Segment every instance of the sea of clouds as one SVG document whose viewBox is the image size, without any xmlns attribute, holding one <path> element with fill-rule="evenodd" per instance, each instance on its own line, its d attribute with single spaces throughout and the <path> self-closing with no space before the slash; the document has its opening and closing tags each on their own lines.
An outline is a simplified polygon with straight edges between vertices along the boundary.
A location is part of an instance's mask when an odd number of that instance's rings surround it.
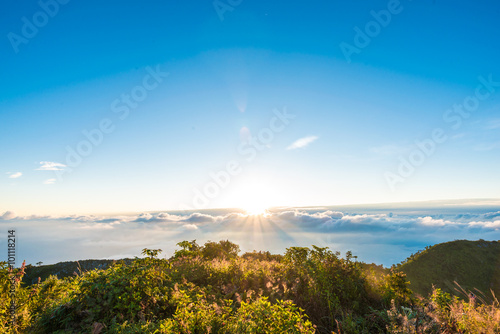
<svg viewBox="0 0 500 334">
<path fill-rule="evenodd" d="M 0 227 L 4 232 L 1 249 L 5 250 L 5 256 L 0 255 L 0 261 L 7 256 L 6 238 L 8 229 L 16 229 L 17 266 L 24 260 L 33 264 L 40 261 L 46 264 L 72 260 L 109 258 L 116 259 L 139 256 L 143 248 L 162 249 L 165 257 L 171 256 L 180 241 L 196 239 L 200 245 L 208 240 L 216 241 L 226 239 L 238 243 L 242 251 L 268 250 L 274 253 L 283 253 L 289 246 L 326 246 L 344 253 L 350 249 L 361 261 L 389 266 L 399 262 L 426 246 L 459 239 L 478 240 L 500 240 L 500 206 L 493 205 L 487 206 L 442 205 L 444 206 L 384 208 L 380 206 L 368 208 L 354 207 L 279 208 L 270 210 L 266 215 L 247 215 L 240 210 L 204 210 L 200 212 L 152 212 L 129 215 L 95 216 L 91 215 L 58 217 L 44 216 L 20 216 L 8 211 L 0 215 Z"/>
</svg>

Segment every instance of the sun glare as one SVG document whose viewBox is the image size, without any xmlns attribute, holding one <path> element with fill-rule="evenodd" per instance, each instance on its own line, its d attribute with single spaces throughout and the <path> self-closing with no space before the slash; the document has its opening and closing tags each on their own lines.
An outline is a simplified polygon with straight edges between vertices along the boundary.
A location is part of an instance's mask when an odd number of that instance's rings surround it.
<svg viewBox="0 0 500 334">
<path fill-rule="evenodd" d="M 249 204 L 242 208 L 243 209 L 245 210 L 248 215 L 262 215 L 266 214 L 268 207 L 264 205 L 256 204 Z"/>
<path fill-rule="evenodd" d="M 231 195 L 234 205 L 233 207 L 238 207 L 243 210 L 249 215 L 265 215 L 268 209 L 272 206 L 272 199 L 276 197 L 276 195 L 272 188 L 270 188 L 268 183 L 261 179 L 252 178 L 242 181 Z"/>
</svg>

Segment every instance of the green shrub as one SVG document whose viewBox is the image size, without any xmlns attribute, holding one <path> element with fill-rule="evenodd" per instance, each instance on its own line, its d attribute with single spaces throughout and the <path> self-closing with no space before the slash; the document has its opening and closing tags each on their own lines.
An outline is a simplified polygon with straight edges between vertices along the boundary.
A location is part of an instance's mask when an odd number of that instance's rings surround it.
<svg viewBox="0 0 500 334">
<path fill-rule="evenodd" d="M 390 305 L 393 301 L 397 306 L 411 306 L 414 301 L 412 297 L 413 292 L 409 288 L 410 282 L 406 278 L 406 274 L 402 272 L 398 271 L 393 268 L 390 274 L 385 275 L 383 289 L 383 295 L 385 303 Z"/>
<path fill-rule="evenodd" d="M 315 333 L 314 327 L 310 321 L 306 319 L 307 317 L 303 315 L 303 310 L 299 308 L 290 301 L 279 301 L 274 305 L 269 302 L 267 298 L 263 297 L 251 303 L 242 303 L 235 316 L 231 320 L 227 328 L 227 333 L 247 333 L 251 334 L 266 333 L 271 334 L 294 333 Z"/>
</svg>

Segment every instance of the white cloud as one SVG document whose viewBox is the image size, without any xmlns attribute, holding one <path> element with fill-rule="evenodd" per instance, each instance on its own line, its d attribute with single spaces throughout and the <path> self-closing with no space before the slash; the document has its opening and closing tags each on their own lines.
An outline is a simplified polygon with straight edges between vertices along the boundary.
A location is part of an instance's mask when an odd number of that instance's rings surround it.
<svg viewBox="0 0 500 334">
<path fill-rule="evenodd" d="M 53 184 L 57 181 L 56 180 L 55 178 L 50 178 L 52 179 L 48 179 L 42 183 L 48 185 Z"/>
<path fill-rule="evenodd" d="M 160 213 L 155 214 L 147 213 L 142 213 L 137 216 L 133 221 L 134 222 L 159 223 L 171 223 L 178 224 L 183 222 L 188 223 L 196 223 L 200 224 L 209 223 L 213 223 L 230 217 L 230 215 L 222 216 L 214 216 L 206 214 L 195 212 L 187 216 L 179 215 L 175 215 L 167 213 Z"/>
<path fill-rule="evenodd" d="M 194 224 L 186 224 L 182 226 L 184 227 L 183 228 L 187 230 L 198 230 L 198 227 Z"/>
<path fill-rule="evenodd" d="M 6 173 L 11 175 L 8 177 L 13 179 L 21 177 L 23 174 L 21 172 L 17 172 L 15 173 Z"/>
<path fill-rule="evenodd" d="M 495 231 L 500 230 L 500 220 L 495 220 L 497 221 L 474 221 L 469 223 L 469 226 L 495 230 Z"/>
<path fill-rule="evenodd" d="M 63 164 L 55 162 L 43 161 L 41 161 L 40 164 L 41 166 L 35 170 L 52 171 L 58 171 L 62 170 L 67 166 Z"/>
<path fill-rule="evenodd" d="M 14 212 L 10 211 L 6 211 L 3 215 L 0 216 L 0 220 L 10 220 L 16 218 L 16 214 Z"/>
<path fill-rule="evenodd" d="M 310 144 L 315 141 L 320 137 L 316 136 L 306 136 L 308 137 L 304 137 L 297 140 L 287 147 L 287 150 L 291 150 L 299 148 L 304 148 L 308 146 Z"/>
<path fill-rule="evenodd" d="M 444 219 L 433 219 L 432 217 L 428 216 L 420 218 L 419 217 L 420 222 L 422 225 L 431 226 L 444 226 L 449 224 L 453 224 L 452 222 L 443 220 Z"/>
</svg>

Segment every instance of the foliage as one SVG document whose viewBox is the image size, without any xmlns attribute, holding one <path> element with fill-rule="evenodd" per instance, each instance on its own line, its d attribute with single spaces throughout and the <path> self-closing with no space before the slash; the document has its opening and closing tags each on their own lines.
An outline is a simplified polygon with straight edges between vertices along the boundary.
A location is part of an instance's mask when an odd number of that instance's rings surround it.
<svg viewBox="0 0 500 334">
<path fill-rule="evenodd" d="M 313 334 L 315 330 L 311 322 L 303 319 L 302 314 L 303 310 L 299 308 L 290 301 L 279 301 L 273 305 L 264 297 L 263 297 L 254 302 L 248 303 L 243 302 L 241 306 L 227 328 L 229 333 L 267 333 L 271 334 L 294 333 L 308 333 Z"/>
<path fill-rule="evenodd" d="M 319 330 L 326 333 L 339 326 L 339 322 L 344 324 L 343 331 L 356 333 L 364 331 L 375 330 L 364 320 L 362 315 L 368 311 L 368 306 L 376 302 L 369 299 L 367 292 L 368 291 L 367 282 L 364 277 L 359 264 L 353 260 L 351 252 L 347 253 L 345 259 L 339 257 L 340 253 L 334 253 L 327 248 L 313 246 L 311 250 L 305 247 L 292 247 L 287 249 L 284 258 L 285 268 L 284 273 L 285 281 L 289 282 L 289 287 L 286 297 L 292 299 L 310 315 L 313 322 L 317 324 Z"/>
<path fill-rule="evenodd" d="M 129 261 L 117 262 L 91 270 L 80 270 L 77 274 L 61 278 L 50 276 L 31 285 L 21 282 L 25 270 L 40 268 L 27 266 L 12 270 L 4 262 L 0 264 L 0 333 L 169 333 L 222 333 L 329 333 L 500 333 L 500 307 L 496 298 L 488 302 L 461 289 L 462 299 L 436 287 L 427 299 L 418 299 L 413 296 L 405 274 L 395 268 L 390 271 L 379 266 L 360 263 L 349 251 L 343 256 L 324 247 L 289 247 L 284 255 L 274 255 L 267 252 L 250 252 L 238 257 L 239 247 L 230 241 L 210 242 L 200 245 L 194 240 L 179 242 L 180 249 L 169 259 L 160 259 L 161 249 L 143 249 L 142 257 Z M 14 282 L 17 320 L 14 329 L 10 323 L 10 282 Z"/>
<path fill-rule="evenodd" d="M 283 258 L 283 256 L 279 254 L 272 254 L 268 251 L 262 252 L 264 251 L 258 251 L 258 252 L 254 250 L 253 252 L 248 252 L 244 253 L 241 257 L 244 259 L 249 260 L 272 261 L 281 261 Z"/>
<path fill-rule="evenodd" d="M 177 250 L 174 255 L 174 258 L 189 257 L 195 256 L 199 255 L 200 246 L 196 243 L 196 240 L 192 240 L 191 242 L 189 241 L 184 241 L 177 243 L 177 246 L 181 247 L 181 250 Z"/>
<path fill-rule="evenodd" d="M 492 302 L 488 303 L 483 300 L 479 300 L 473 294 L 466 300 L 462 300 L 445 292 L 435 287 L 429 299 L 422 303 L 411 308 L 402 307 L 398 308 L 393 304 L 392 308 L 388 311 L 389 321 L 388 329 L 389 333 L 426 333 L 430 334 L 439 333 L 474 333 L 495 334 L 500 333 L 500 305 L 496 297 Z"/>
<path fill-rule="evenodd" d="M 384 299 L 386 303 L 394 303 L 398 306 L 410 306 L 414 301 L 412 297 L 413 292 L 409 289 L 410 282 L 406 278 L 406 274 L 402 272 L 391 269 L 390 274 L 385 275 L 384 284 Z"/>
<path fill-rule="evenodd" d="M 178 246 L 182 248 L 182 249 L 175 252 L 174 258 L 190 257 L 201 256 L 206 259 L 210 260 L 215 259 L 229 259 L 236 258 L 240 250 L 239 246 L 227 240 L 223 240 L 218 242 L 207 241 L 203 246 L 199 246 L 196 242 L 196 239 L 191 241 L 184 241 L 177 243 Z"/>
</svg>

